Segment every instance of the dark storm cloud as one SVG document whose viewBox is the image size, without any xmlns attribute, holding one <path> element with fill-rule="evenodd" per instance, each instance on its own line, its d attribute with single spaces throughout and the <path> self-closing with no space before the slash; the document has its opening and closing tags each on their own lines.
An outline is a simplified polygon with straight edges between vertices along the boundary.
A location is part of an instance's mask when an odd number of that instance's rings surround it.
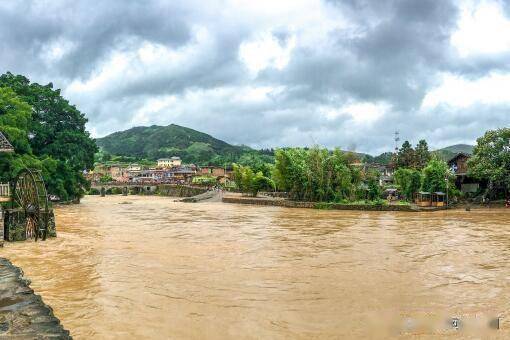
<svg viewBox="0 0 510 340">
<path fill-rule="evenodd" d="M 412 109 L 419 105 L 426 91 L 434 80 L 434 72 L 443 69 L 448 65 L 450 56 L 449 37 L 456 24 L 457 8 L 448 1 L 426 1 L 397 1 L 375 2 L 378 15 L 384 20 L 376 20 L 374 9 L 366 2 L 341 2 L 341 7 L 351 13 L 354 20 L 362 23 L 377 21 L 374 26 L 363 26 L 355 36 L 346 35 L 340 31 L 331 32 L 331 38 L 334 42 L 329 50 L 302 49 L 295 52 L 290 65 L 284 70 L 272 75 L 268 71 L 264 76 L 278 82 L 284 79 L 291 85 L 299 84 L 311 98 L 320 101 L 329 96 L 341 93 L 345 93 L 364 101 L 385 100 L 404 110 Z"/>
<path fill-rule="evenodd" d="M 99 61 L 114 48 L 130 48 L 129 39 L 148 40 L 172 46 L 184 45 L 190 37 L 189 26 L 184 20 L 187 14 L 183 7 L 168 2 L 146 1 L 100 1 L 96 2 L 84 1 L 17 1 L 10 4 L 0 5 L 0 37 L 4 47 L 0 53 L 3 67 L 7 69 L 37 72 L 37 69 L 46 67 L 41 59 L 53 42 L 64 40 L 74 44 L 72 51 L 64 57 L 52 71 L 63 78 L 85 77 L 92 71 Z"/>
<path fill-rule="evenodd" d="M 177 123 L 207 132 L 231 142 L 262 147 L 286 145 L 308 145 L 316 143 L 361 151 L 378 152 L 391 149 L 393 131 L 399 128 L 406 139 L 433 138 L 431 144 L 439 146 L 452 142 L 472 141 L 486 129 L 509 124 L 506 105 L 498 103 L 459 108 L 443 105 L 424 110 L 421 106 L 425 95 L 441 83 L 441 74 L 446 73 L 473 80 L 494 72 L 508 72 L 510 51 L 462 57 L 451 43 L 451 36 L 458 28 L 461 2 L 450 0 L 372 0 L 329 0 L 322 3 L 289 2 L 282 12 L 272 17 L 273 7 L 258 12 L 251 1 L 247 10 L 237 2 L 221 1 L 155 1 L 21 1 L 0 3 L 0 64 L 3 70 L 24 74 L 39 82 L 54 82 L 89 117 L 91 130 L 99 136 L 136 125 Z M 249 51 L 248 57 L 255 57 L 255 72 L 240 57 L 241 45 L 270 35 L 278 47 L 263 45 Z M 357 119 L 345 107 L 358 103 L 372 104 L 383 111 L 379 116 Z M 273 48 L 284 50 L 293 44 L 284 67 L 275 62 L 257 58 L 258 53 Z M 148 53 L 148 60 L 143 60 L 142 53 Z"/>
</svg>

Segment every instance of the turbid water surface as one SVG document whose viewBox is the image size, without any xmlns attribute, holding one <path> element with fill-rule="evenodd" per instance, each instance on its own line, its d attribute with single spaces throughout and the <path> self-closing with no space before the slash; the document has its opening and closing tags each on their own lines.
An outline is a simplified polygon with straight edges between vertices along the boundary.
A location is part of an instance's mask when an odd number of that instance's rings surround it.
<svg viewBox="0 0 510 340">
<path fill-rule="evenodd" d="M 420 213 L 326 211 L 213 203 L 179 203 L 164 197 L 110 196 L 104 198 L 87 196 L 80 205 L 56 207 L 58 238 L 36 243 L 28 242 L 6 244 L 0 253 L 22 268 L 32 281 L 32 286 L 54 310 L 55 314 L 76 339 L 108 338 L 123 339 L 308 339 L 386 337 L 397 335 L 431 338 L 469 336 L 475 330 L 488 331 L 488 322 L 495 317 L 502 317 L 499 331 L 489 331 L 490 337 L 508 338 L 510 298 L 510 209 L 501 209 Z M 461 327 L 457 331 L 449 323 L 454 316 L 461 319 Z"/>
</svg>

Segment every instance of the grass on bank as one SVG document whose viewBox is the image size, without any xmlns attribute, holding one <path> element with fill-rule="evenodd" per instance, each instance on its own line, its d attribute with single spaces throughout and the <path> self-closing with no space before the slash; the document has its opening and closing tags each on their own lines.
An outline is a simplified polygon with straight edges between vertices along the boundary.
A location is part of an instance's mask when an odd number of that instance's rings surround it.
<svg viewBox="0 0 510 340">
<path fill-rule="evenodd" d="M 385 200 L 381 199 L 378 199 L 374 200 L 356 200 L 354 201 L 342 200 L 338 202 L 319 202 L 315 203 L 314 208 L 319 209 L 332 209 L 333 206 L 338 205 L 345 205 L 368 206 L 387 206 L 388 204 L 389 203 Z"/>
</svg>

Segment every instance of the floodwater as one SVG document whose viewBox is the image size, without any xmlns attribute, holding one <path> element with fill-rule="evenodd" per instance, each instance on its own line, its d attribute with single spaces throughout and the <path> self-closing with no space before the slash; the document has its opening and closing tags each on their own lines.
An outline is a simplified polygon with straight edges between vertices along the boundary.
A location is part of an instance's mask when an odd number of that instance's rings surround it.
<svg viewBox="0 0 510 340">
<path fill-rule="evenodd" d="M 36 243 L 26 242 L 7 244 L 0 254 L 23 268 L 33 287 L 54 310 L 56 315 L 76 339 L 106 338 L 117 339 L 308 339 L 386 337 L 396 336 L 428 338 L 476 336 L 476 331 L 487 331 L 490 337 L 509 338 L 510 326 L 510 209 L 487 209 L 425 213 L 326 211 L 213 203 L 179 203 L 168 197 L 111 196 L 106 198 L 86 197 L 81 204 L 56 208 L 58 238 Z M 488 322 L 500 316 L 500 330 L 490 330 Z"/>
</svg>

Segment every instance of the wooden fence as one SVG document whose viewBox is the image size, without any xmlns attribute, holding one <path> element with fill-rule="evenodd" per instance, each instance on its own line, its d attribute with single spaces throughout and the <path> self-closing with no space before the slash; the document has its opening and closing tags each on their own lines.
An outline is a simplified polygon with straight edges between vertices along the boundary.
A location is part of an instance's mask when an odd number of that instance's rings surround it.
<svg viewBox="0 0 510 340">
<path fill-rule="evenodd" d="M 7 183 L 0 183 L 0 197 L 10 197 L 10 185 Z"/>
</svg>

